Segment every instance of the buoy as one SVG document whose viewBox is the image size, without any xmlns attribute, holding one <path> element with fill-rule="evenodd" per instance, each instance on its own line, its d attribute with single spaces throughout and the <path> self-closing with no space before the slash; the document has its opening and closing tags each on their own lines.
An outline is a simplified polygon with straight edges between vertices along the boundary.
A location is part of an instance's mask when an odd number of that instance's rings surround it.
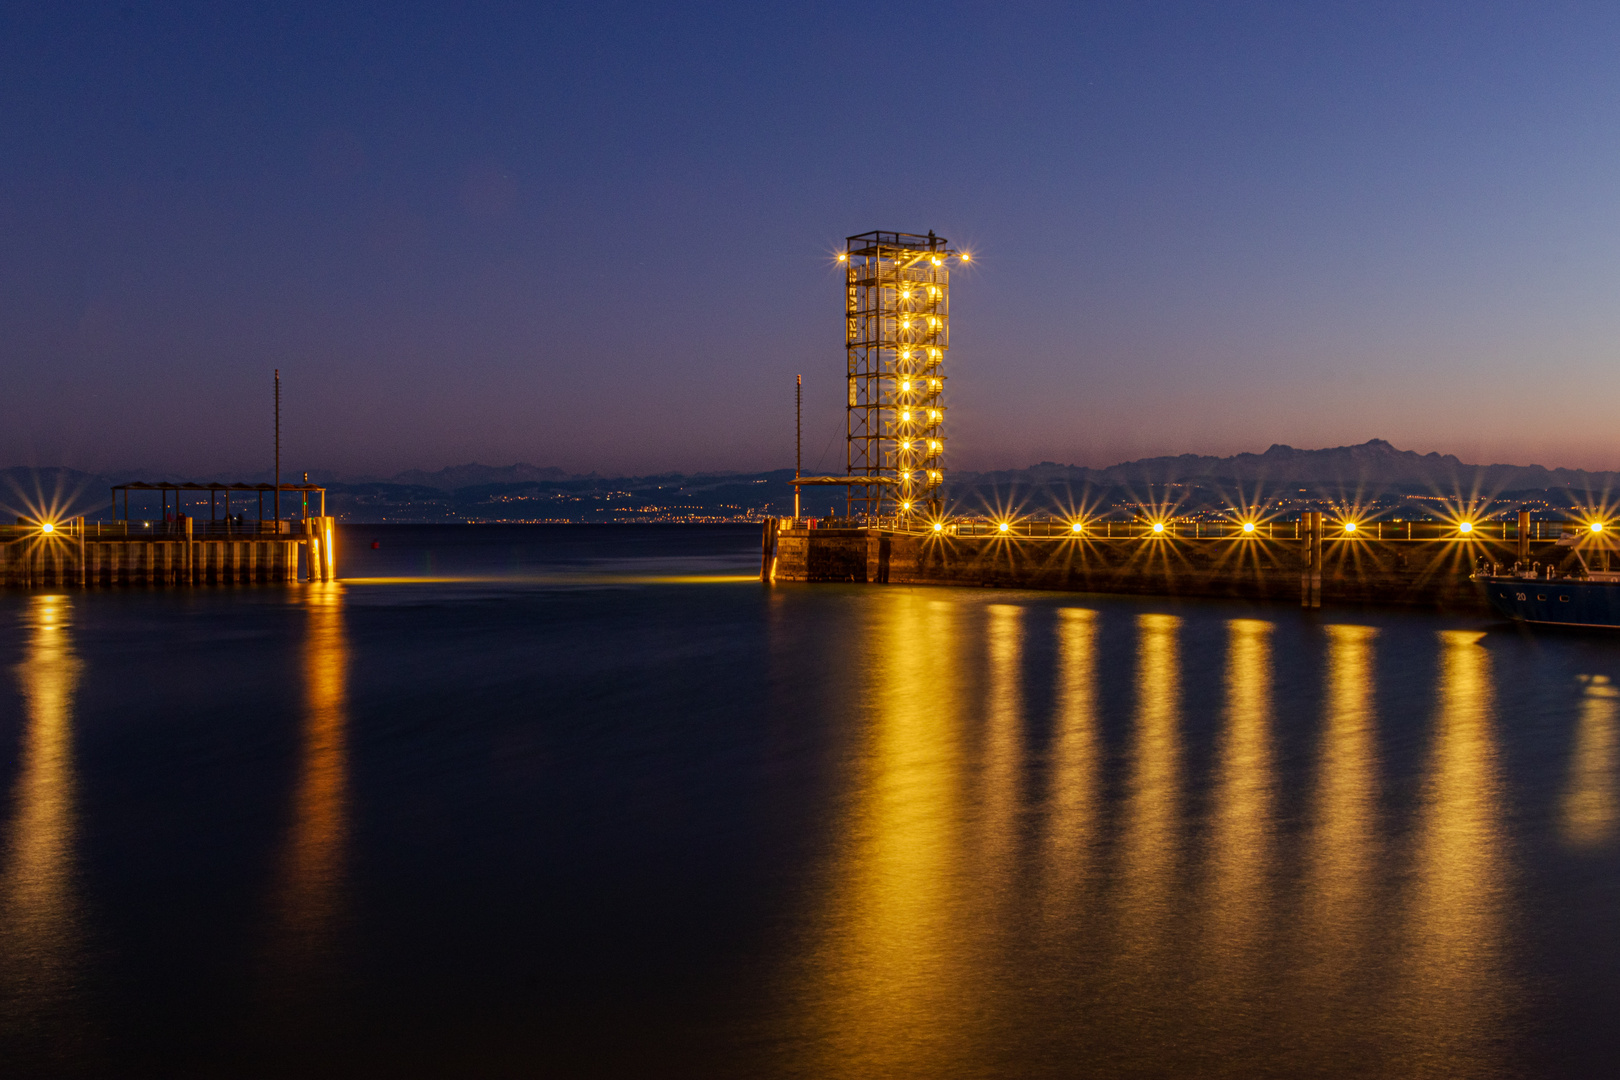
<svg viewBox="0 0 1620 1080">
<path fill-rule="evenodd" d="M 375 550 L 380 548 L 380 541 L 374 540 L 371 544 L 371 548 Z"/>
</svg>

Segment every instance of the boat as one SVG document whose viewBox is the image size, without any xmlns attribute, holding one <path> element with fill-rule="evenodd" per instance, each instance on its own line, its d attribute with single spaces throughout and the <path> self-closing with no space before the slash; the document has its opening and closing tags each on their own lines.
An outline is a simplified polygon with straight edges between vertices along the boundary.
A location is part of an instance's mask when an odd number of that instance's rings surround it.
<svg viewBox="0 0 1620 1080">
<path fill-rule="evenodd" d="M 1516 563 L 1506 572 L 1494 565 L 1483 565 L 1470 577 L 1481 586 L 1494 609 L 1508 618 L 1522 623 L 1603 629 L 1620 629 L 1620 573 L 1609 569 L 1609 551 L 1618 550 L 1606 535 L 1598 536 L 1601 526 L 1565 532 L 1555 546 L 1573 550 L 1573 565 L 1566 559 L 1567 569 L 1536 563 L 1525 565 Z M 1601 553 L 1600 567 L 1594 568 L 1587 562 L 1586 555 Z"/>
</svg>

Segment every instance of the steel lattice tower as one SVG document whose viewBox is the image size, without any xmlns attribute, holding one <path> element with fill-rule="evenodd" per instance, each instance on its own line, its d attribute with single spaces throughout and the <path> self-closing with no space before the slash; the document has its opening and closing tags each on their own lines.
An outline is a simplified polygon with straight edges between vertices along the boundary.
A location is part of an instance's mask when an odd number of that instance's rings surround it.
<svg viewBox="0 0 1620 1080">
<path fill-rule="evenodd" d="M 949 347 L 949 260 L 968 258 L 953 251 L 943 237 L 890 232 L 873 232 L 849 237 L 838 259 L 846 265 L 847 433 L 847 474 L 891 482 L 850 486 L 849 514 L 940 517 L 945 453 L 944 359 Z"/>
</svg>

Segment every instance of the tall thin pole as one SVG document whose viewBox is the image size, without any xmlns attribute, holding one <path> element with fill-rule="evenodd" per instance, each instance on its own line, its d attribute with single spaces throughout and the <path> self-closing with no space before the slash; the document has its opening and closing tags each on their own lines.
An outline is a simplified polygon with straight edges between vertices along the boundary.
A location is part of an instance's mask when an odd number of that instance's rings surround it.
<svg viewBox="0 0 1620 1080">
<path fill-rule="evenodd" d="M 802 463 L 802 373 L 796 377 L 796 449 L 795 480 L 800 479 Z M 800 500 L 801 496 L 801 487 L 796 483 L 794 487 L 794 517 L 796 524 L 801 516 Z"/>
<path fill-rule="evenodd" d="M 274 386 L 275 416 L 275 459 L 274 480 L 275 484 L 274 505 L 275 520 L 278 522 L 277 529 L 279 533 L 280 510 L 279 506 L 280 482 L 279 462 L 280 458 L 279 396 L 279 369 L 276 368 Z"/>
</svg>

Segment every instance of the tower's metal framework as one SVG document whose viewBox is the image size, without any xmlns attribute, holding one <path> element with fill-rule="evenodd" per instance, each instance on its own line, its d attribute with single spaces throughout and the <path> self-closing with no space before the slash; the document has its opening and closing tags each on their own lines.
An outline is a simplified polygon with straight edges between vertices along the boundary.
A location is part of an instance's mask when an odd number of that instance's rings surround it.
<svg viewBox="0 0 1620 1080">
<path fill-rule="evenodd" d="M 949 347 L 949 265 L 952 258 L 965 259 L 940 236 L 877 231 L 846 238 L 846 250 L 838 257 L 846 265 L 847 433 L 847 473 L 869 479 L 849 488 L 848 511 L 851 516 L 938 517 L 942 511 L 945 441 L 944 360 Z"/>
</svg>

